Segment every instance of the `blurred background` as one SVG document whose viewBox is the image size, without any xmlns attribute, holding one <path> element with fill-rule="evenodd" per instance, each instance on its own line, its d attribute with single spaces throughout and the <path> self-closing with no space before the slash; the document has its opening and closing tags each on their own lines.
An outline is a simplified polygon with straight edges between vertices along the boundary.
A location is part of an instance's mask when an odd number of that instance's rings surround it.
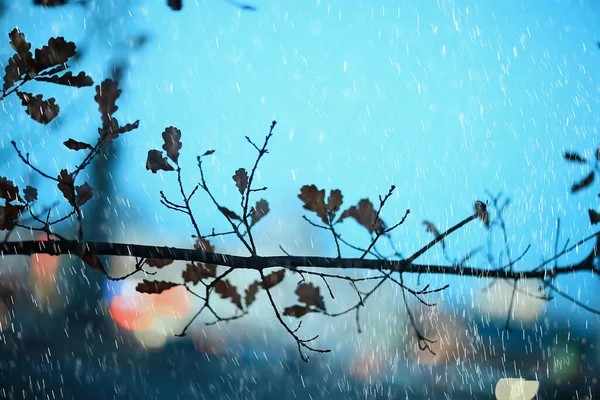
<svg viewBox="0 0 600 400">
<path fill-rule="evenodd" d="M 18 1 L 0 1 L 0 59 L 3 69 L 12 53 L 7 34 L 16 26 L 36 48 L 58 35 L 77 44 L 78 56 L 70 65 L 74 73 L 83 70 L 98 83 L 107 78 L 117 79 L 123 92 L 118 101 L 118 121 L 140 121 L 140 128 L 120 137 L 87 172 L 97 195 L 86 207 L 85 230 L 87 239 L 191 247 L 193 230 L 184 216 L 160 206 L 160 189 L 175 200 L 178 190 L 174 173 L 151 174 L 144 166 L 148 150 L 162 147 L 161 132 L 171 124 L 182 130 L 181 166 L 188 191 L 200 180 L 195 158 L 211 148 L 217 152 L 205 160 L 206 180 L 221 203 L 234 210 L 240 199 L 231 175 L 240 167 L 250 168 L 257 154 L 244 137 L 262 142 L 272 120 L 278 121 L 268 154 L 261 163 L 256 186 L 268 186 L 253 199 L 267 198 L 271 211 L 256 228 L 260 255 L 290 254 L 336 255 L 332 237 L 306 224 L 298 195 L 301 185 L 343 190 L 345 208 L 367 197 L 376 204 L 393 183 L 398 187 L 380 216 L 391 226 L 410 208 L 410 218 L 379 246 L 383 254 L 411 254 L 433 238 L 422 222 L 431 221 L 442 232 L 472 213 L 474 200 L 489 200 L 488 192 L 511 200 L 504 214 L 512 258 L 531 248 L 516 267 L 529 270 L 553 255 L 555 241 L 573 243 L 593 232 L 586 210 L 597 209 L 597 185 L 572 194 L 571 185 L 589 172 L 585 164 L 565 162 L 563 152 L 572 150 L 593 159 L 598 144 L 599 6 L 593 0 L 347 2 L 258 0 L 245 4 L 228 1 L 184 1 L 182 11 L 174 11 L 163 1 Z M 332 349 L 332 354 L 312 354 L 310 364 L 301 362 L 294 341 L 277 322 L 263 293 L 252 307 L 248 317 L 230 323 L 204 326 L 210 319 L 199 318 L 186 338 L 175 338 L 201 304 L 178 287 L 157 295 L 138 295 L 133 288 L 143 275 L 119 283 L 109 282 L 66 257 L 33 256 L 0 259 L 0 398 L 329 398 L 492 399 L 497 379 L 516 377 L 540 381 L 539 399 L 590 399 L 600 396 L 600 318 L 557 295 L 552 301 L 541 300 L 537 282 L 523 282 L 513 304 L 509 332 L 505 328 L 513 284 L 442 276 L 404 277 L 410 287 L 451 285 L 446 291 L 427 298 L 438 306 L 429 308 L 409 303 L 421 328 L 434 340 L 435 355 L 418 350 L 398 286 L 384 285 L 362 310 L 360 335 L 353 314 L 333 319 L 313 314 L 303 318 L 302 337 L 320 335 L 316 345 Z M 52 205 L 56 217 L 68 212 L 68 204 L 52 204 L 61 194 L 20 162 L 9 142 L 14 139 L 39 168 L 53 175 L 80 162 L 80 155 L 63 148 L 67 138 L 94 142 L 100 122 L 93 87 L 78 89 L 29 82 L 23 90 L 56 97 L 61 115 L 46 126 L 31 120 L 14 94 L 3 101 L 0 116 L 0 173 L 22 186 L 34 184 L 42 195 L 39 210 Z M 447 254 L 436 248 L 422 257 L 421 262 L 444 263 L 461 258 L 478 245 L 497 255 L 505 250 L 501 232 L 490 233 L 477 221 L 446 239 Z M 600 308 L 598 276 L 579 274 L 558 278 L 556 285 L 590 307 Z M 227 223 L 206 196 L 198 194 L 192 203 L 203 234 L 227 229 Z M 334 300 L 317 280 L 329 311 L 339 311 L 356 302 L 356 293 L 344 282 L 331 283 Z M 293 290 L 300 277 L 290 274 L 273 292 L 282 308 L 295 303 Z M 352 220 L 341 227 L 343 238 L 356 245 L 368 246 L 369 234 Z M 233 237 L 211 239 L 218 252 L 247 255 Z M 579 262 L 591 252 L 591 243 L 558 260 L 560 265 Z M 241 290 L 259 277 L 249 272 L 236 272 L 230 279 Z M 134 260 L 108 260 L 112 272 L 132 270 Z M 161 277 L 180 281 L 184 264 L 173 263 Z M 488 266 L 487 252 L 470 259 L 472 265 Z M 72 234 L 75 221 L 65 221 L 57 232 Z M 223 314 L 235 312 L 228 302 L 214 303 Z M 37 237 L 28 231 L 18 231 L 18 238 Z M 356 256 L 360 253 L 344 248 L 343 256 Z"/>
</svg>

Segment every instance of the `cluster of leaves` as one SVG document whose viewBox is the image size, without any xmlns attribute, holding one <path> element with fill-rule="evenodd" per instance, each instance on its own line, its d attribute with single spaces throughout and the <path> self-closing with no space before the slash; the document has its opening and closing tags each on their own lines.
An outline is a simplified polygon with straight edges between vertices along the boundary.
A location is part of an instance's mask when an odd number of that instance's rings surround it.
<svg viewBox="0 0 600 400">
<path fill-rule="evenodd" d="M 326 203 L 325 200 L 325 190 L 320 190 L 314 185 L 306 185 L 302 187 L 298 198 L 304 203 L 303 208 L 313 212 L 317 215 L 324 224 L 331 226 L 339 223 L 350 216 L 371 233 L 382 233 L 385 229 L 385 225 L 379 216 L 371 201 L 367 199 L 363 199 L 359 201 L 358 205 L 352 206 L 341 213 L 335 221 L 336 216 L 342 205 L 343 196 L 340 190 L 336 189 L 331 191 Z"/>
<path fill-rule="evenodd" d="M 0 230 L 11 230 L 15 228 L 15 224 L 28 205 L 37 200 L 38 190 L 31 186 L 27 186 L 21 193 L 16 185 L 5 177 L 0 177 L 0 199 L 4 199 L 4 205 L 0 206 Z"/>
<path fill-rule="evenodd" d="M 44 225 L 36 229 L 52 235 L 51 226 L 72 216 L 77 215 L 79 227 L 79 241 L 83 240 L 81 208 L 94 197 L 94 190 L 88 182 L 76 186 L 77 177 L 109 143 L 120 135 L 137 128 L 139 121 L 121 126 L 113 115 L 118 109 L 116 102 L 121 93 L 115 81 L 108 79 L 97 85 L 94 99 L 98 105 L 98 109 L 101 115 L 102 126 L 98 129 L 98 137 L 94 145 L 70 138 L 63 142 L 64 146 L 73 151 L 81 151 L 86 153 L 82 162 L 71 171 L 63 168 L 56 177 L 41 171 L 30 162 L 28 153 L 24 157 L 13 140 L 12 144 L 22 161 L 45 178 L 55 182 L 59 190 L 73 209 L 67 216 L 54 221 L 49 220 L 49 213 L 45 220 L 38 217 L 29 205 L 37 199 L 37 189 L 27 185 L 21 196 L 13 182 L 5 178 L 0 178 L 0 191 L 5 203 L 0 210 L 0 230 L 12 231 L 26 210 L 34 220 Z M 62 37 L 51 38 L 46 46 L 35 50 L 35 57 L 31 51 L 31 44 L 25 39 L 25 35 L 16 28 L 9 33 L 10 43 L 16 54 L 10 58 L 5 71 L 2 101 L 10 94 L 16 94 L 27 108 L 27 112 L 35 121 L 46 124 L 53 120 L 60 112 L 54 98 L 44 100 L 42 95 L 33 95 L 19 90 L 22 85 L 32 80 L 76 87 L 93 86 L 93 80 L 83 71 L 75 76 L 69 71 L 59 75 L 68 68 L 67 61 L 76 54 L 76 46 Z M 94 268 L 106 273 L 105 269 L 97 255 L 86 253 L 81 255 L 85 262 Z"/>
<path fill-rule="evenodd" d="M 59 114 L 59 107 L 54 98 L 44 99 L 42 95 L 36 95 L 18 90 L 22 85 L 29 81 L 36 81 L 76 87 L 93 86 L 93 80 L 83 72 L 74 75 L 69 70 L 62 75 L 58 75 L 68 69 L 67 61 L 76 55 L 76 47 L 74 43 L 66 41 L 63 37 L 51 38 L 45 46 L 35 50 L 35 57 L 31 51 L 31 44 L 26 40 L 25 35 L 16 28 L 9 33 L 10 43 L 16 54 L 9 58 L 5 69 L 4 82 L 1 100 L 13 92 L 17 94 L 30 117 L 39 123 L 48 124 Z"/>
</svg>

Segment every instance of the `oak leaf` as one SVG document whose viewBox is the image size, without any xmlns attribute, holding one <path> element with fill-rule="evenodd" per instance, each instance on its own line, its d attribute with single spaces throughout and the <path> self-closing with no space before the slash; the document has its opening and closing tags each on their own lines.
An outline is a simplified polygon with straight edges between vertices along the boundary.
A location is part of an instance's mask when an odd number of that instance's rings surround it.
<svg viewBox="0 0 600 400">
<path fill-rule="evenodd" d="M 86 149 L 92 150 L 93 148 L 90 144 L 83 142 L 77 141 L 71 138 L 66 141 L 62 143 L 68 148 L 72 150 L 77 150 L 75 151 Z"/>
<path fill-rule="evenodd" d="M 153 281 L 143 280 L 142 282 L 138 283 L 136 287 L 136 291 L 142 293 L 155 294 L 159 294 L 174 287 L 179 286 L 179 284 L 171 282 L 163 281 Z"/>
<path fill-rule="evenodd" d="M 586 188 L 592 184 L 594 180 L 595 176 L 594 170 L 585 177 L 580 181 L 572 185 L 571 190 L 572 193 L 574 193 Z"/>
<path fill-rule="evenodd" d="M 50 122 L 59 114 L 60 108 L 55 102 L 54 97 L 44 101 L 42 94 L 34 96 L 33 94 L 24 92 L 17 92 L 17 94 L 21 100 L 23 106 L 26 106 L 26 113 L 37 122 L 47 124 Z"/>
<path fill-rule="evenodd" d="M 303 283 L 298 285 L 295 292 L 298 296 L 298 300 L 308 306 L 313 306 L 322 311 L 325 311 L 325 307 L 324 300 L 320 293 L 320 288 L 315 286 L 310 283 Z"/>
<path fill-rule="evenodd" d="M 176 164 L 178 163 L 179 152 L 182 147 L 181 138 L 181 131 L 177 128 L 172 126 L 168 126 L 162 134 L 163 139 L 164 143 L 162 147 L 166 152 L 167 156 Z"/>
<path fill-rule="evenodd" d="M 240 310 L 244 310 L 243 309 L 240 296 L 237 292 L 237 289 L 227 280 L 219 280 L 214 287 L 215 291 L 221 296 L 221 298 L 225 299 L 229 298 L 235 306 L 236 305 Z"/>
<path fill-rule="evenodd" d="M 174 169 L 169 163 L 166 157 L 163 156 L 161 151 L 157 150 L 149 150 L 146 163 L 146 169 L 150 170 L 154 173 L 160 170 L 169 171 L 174 171 Z"/>
<path fill-rule="evenodd" d="M 243 168 L 239 168 L 232 177 L 241 195 L 242 194 L 243 194 L 247 187 L 248 183 L 248 176 L 247 171 Z"/>
</svg>

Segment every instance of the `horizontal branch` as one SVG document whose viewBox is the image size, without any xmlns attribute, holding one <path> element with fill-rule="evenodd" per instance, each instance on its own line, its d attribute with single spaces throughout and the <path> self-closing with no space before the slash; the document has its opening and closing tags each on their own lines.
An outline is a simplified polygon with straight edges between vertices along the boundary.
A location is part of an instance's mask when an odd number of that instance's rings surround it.
<svg viewBox="0 0 600 400">
<path fill-rule="evenodd" d="M 596 256 L 593 250 L 583 261 L 578 264 L 542 269 L 537 266 L 525 271 L 519 272 L 504 268 L 489 269 L 475 267 L 449 266 L 411 263 L 407 260 L 379 260 L 352 258 L 342 258 L 314 256 L 252 256 L 248 257 L 217 253 L 211 253 L 193 249 L 104 242 L 85 242 L 86 250 L 93 254 L 104 256 L 126 256 L 216 264 L 237 269 L 247 269 L 261 271 L 267 268 L 280 267 L 291 269 L 299 267 L 330 268 L 373 270 L 383 270 L 402 273 L 422 273 L 470 276 L 482 278 L 517 279 L 543 279 L 569 273 L 585 271 L 597 271 L 593 261 Z M 58 255 L 78 254 L 80 242 L 73 240 L 62 240 L 60 241 L 25 241 L 0 243 L 0 256 L 41 254 Z"/>
</svg>

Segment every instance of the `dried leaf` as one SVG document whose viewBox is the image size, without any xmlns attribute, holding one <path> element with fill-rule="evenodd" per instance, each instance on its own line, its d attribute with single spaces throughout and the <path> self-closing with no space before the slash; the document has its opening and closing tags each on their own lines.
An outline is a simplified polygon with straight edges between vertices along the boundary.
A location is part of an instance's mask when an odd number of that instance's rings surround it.
<svg viewBox="0 0 600 400">
<path fill-rule="evenodd" d="M 595 176 L 594 171 L 592 171 L 585 177 L 579 182 L 576 183 L 572 185 L 571 190 L 572 193 L 578 192 L 582 189 L 586 188 L 592 184 Z"/>
<path fill-rule="evenodd" d="M 181 138 L 181 131 L 175 127 L 171 126 L 166 128 L 162 135 L 164 142 L 162 147 L 166 152 L 168 157 L 176 164 L 178 163 L 179 152 L 182 147 Z"/>
<path fill-rule="evenodd" d="M 166 157 L 163 157 L 162 152 L 158 150 L 149 150 L 146 165 L 147 170 L 151 170 L 154 174 L 159 170 L 169 171 L 173 171 L 174 169 L 169 163 Z"/>
<path fill-rule="evenodd" d="M 207 240 L 203 238 L 199 238 L 194 245 L 195 250 L 196 249 L 200 249 L 206 252 L 214 253 L 214 246 Z"/>
<path fill-rule="evenodd" d="M 22 101 L 22 105 L 27 107 L 26 112 L 31 118 L 40 123 L 47 124 L 53 120 L 58 115 L 60 107 L 55 103 L 55 99 L 51 98 L 47 100 L 43 99 L 42 95 L 38 95 L 34 96 L 30 93 L 22 92 L 17 92 L 17 94 Z"/>
<path fill-rule="evenodd" d="M 587 160 L 575 152 L 565 152 L 564 155 L 563 155 L 566 160 L 573 162 L 585 163 L 588 161 Z"/>
<path fill-rule="evenodd" d="M 76 45 L 72 42 L 68 42 L 62 37 L 58 37 L 56 38 L 50 38 L 47 46 L 44 46 L 40 49 L 35 49 L 35 60 L 36 72 L 40 72 L 51 67 L 66 63 L 68 59 L 76 54 Z"/>
<path fill-rule="evenodd" d="M 48 7 L 53 7 L 68 4 L 68 0 L 34 0 L 34 4 L 36 5 L 40 5 Z"/>
<path fill-rule="evenodd" d="M 17 200 L 19 192 L 17 187 L 15 186 L 13 182 L 4 177 L 0 177 L 0 198 L 4 199 L 8 202 L 12 201 Z"/>
<path fill-rule="evenodd" d="M 285 276 L 285 269 L 281 269 L 281 270 L 271 273 L 265 276 L 264 281 L 264 288 L 266 289 L 270 289 L 272 288 L 281 282 L 282 282 Z"/>
<path fill-rule="evenodd" d="M 23 77 L 29 70 L 28 66 L 27 61 L 22 58 L 18 54 L 9 58 L 9 60 L 5 69 L 4 81 L 3 90 L 7 91 L 16 83 L 20 81 Z"/>
<path fill-rule="evenodd" d="M 600 221 L 600 214 L 595 211 L 596 210 L 589 209 L 588 211 L 591 224 L 593 225 L 599 223 Z"/>
<path fill-rule="evenodd" d="M 322 311 L 325 311 L 325 307 L 324 300 L 320 293 L 320 288 L 315 286 L 310 283 L 301 283 L 297 288 L 295 292 L 298 296 L 298 300 L 308 306 L 313 306 Z"/>
<path fill-rule="evenodd" d="M 102 262 L 98 256 L 98 255 L 90 253 L 86 253 L 82 259 L 86 264 L 92 268 L 100 271 L 105 274 L 106 274 L 106 270 Z"/>
<path fill-rule="evenodd" d="M 231 299 L 232 303 L 237 306 L 240 310 L 244 310 L 243 309 L 240 296 L 237 292 L 237 290 L 229 281 L 225 280 L 219 280 L 215 285 L 215 290 L 223 299 L 227 299 L 227 298 Z"/>
<path fill-rule="evenodd" d="M 230 219 L 239 220 L 241 220 L 241 218 L 234 212 L 225 207 L 219 206 L 218 208 L 221 213 Z"/>
<path fill-rule="evenodd" d="M 46 77 L 47 76 L 40 76 L 36 77 L 36 81 L 41 81 L 53 83 L 61 85 L 71 86 L 80 88 L 83 87 L 93 86 L 93 80 L 82 71 L 74 77 L 70 71 L 59 77 L 60 76 L 55 75 Z"/>
<path fill-rule="evenodd" d="M 256 295 L 262 286 L 263 286 L 261 281 L 254 281 L 245 291 L 245 299 L 246 307 L 248 307 L 255 301 L 256 297 Z"/>
<path fill-rule="evenodd" d="M 301 188 L 301 193 L 297 196 L 304 204 L 303 208 L 315 212 L 319 216 L 323 223 L 327 224 L 328 222 L 327 212 L 326 211 L 324 198 L 325 194 L 325 190 L 318 190 L 315 185 L 306 185 Z"/>
<path fill-rule="evenodd" d="M 480 201 L 476 201 L 475 204 L 475 211 L 476 209 L 477 216 L 484 224 L 488 229 L 490 226 L 489 215 L 488 213 L 486 204 Z"/>
<path fill-rule="evenodd" d="M 137 120 L 132 124 L 128 123 L 124 126 L 120 126 L 118 129 L 118 133 L 120 134 L 132 131 L 133 130 L 138 128 L 139 126 L 139 120 Z"/>
<path fill-rule="evenodd" d="M 330 191 L 330 195 L 327 202 L 326 209 L 330 211 L 335 214 L 340 208 L 342 204 L 342 201 L 343 197 L 341 191 L 337 189 Z"/>
<path fill-rule="evenodd" d="M 217 268 L 216 264 L 201 263 L 197 263 L 202 271 L 202 273 L 207 274 L 208 277 L 216 277 Z M 215 249 L 208 240 L 200 238 L 194 245 L 195 249 L 199 249 L 210 253 L 214 253 Z"/>
<path fill-rule="evenodd" d="M 214 154 L 215 152 L 215 150 L 208 150 L 201 156 L 199 157 L 202 157 Z"/>
<path fill-rule="evenodd" d="M 305 315 L 310 312 L 315 312 L 315 310 L 311 309 L 309 306 L 295 305 L 294 306 L 288 307 L 284 309 L 283 314 L 283 315 L 288 316 L 299 318 Z"/>
<path fill-rule="evenodd" d="M 171 264 L 172 264 L 174 260 L 164 259 L 159 259 L 151 258 L 146 260 L 146 264 L 151 267 L 159 268 L 159 269 Z"/>
<path fill-rule="evenodd" d="M 426 231 L 429 232 L 433 233 L 436 239 L 441 235 L 440 233 L 434 224 L 428 221 L 424 221 L 423 223 L 426 227 Z M 441 242 L 443 248 L 445 248 L 445 242 L 443 239 Z"/>
<path fill-rule="evenodd" d="M 216 275 L 216 267 L 212 270 L 206 267 L 211 266 L 211 264 L 193 263 L 186 263 L 186 269 L 182 272 L 182 277 L 185 282 L 196 284 L 200 282 L 201 280 L 209 278 L 214 278 Z"/>
<path fill-rule="evenodd" d="M 78 186 L 76 186 L 76 199 L 78 206 L 82 206 L 87 203 L 87 202 L 93 198 L 94 192 L 93 188 L 86 182 L 85 181 L 84 185 Z"/>
<path fill-rule="evenodd" d="M 25 38 L 24 34 L 20 32 L 16 27 L 9 33 L 9 37 L 11 46 L 20 57 L 27 62 L 31 62 L 32 58 L 33 58 L 30 49 L 31 49 L 31 45 Z"/>
<path fill-rule="evenodd" d="M 83 142 L 77 141 L 71 138 L 66 141 L 62 143 L 68 148 L 72 150 L 77 150 L 75 151 L 86 149 L 92 150 L 93 148 L 90 144 Z"/>
<path fill-rule="evenodd" d="M 179 286 L 179 284 L 171 282 L 163 281 L 153 281 L 143 280 L 142 282 L 138 283 L 136 287 L 136 291 L 142 293 L 155 294 L 159 294 L 174 287 Z"/>
<path fill-rule="evenodd" d="M 118 106 L 116 106 L 116 101 L 121 94 L 121 90 L 119 90 L 116 82 L 110 79 L 106 79 L 101 84 L 96 86 L 96 95 L 94 99 L 99 106 L 98 109 L 100 111 L 104 129 L 111 127 L 111 116 L 118 110 Z"/>
<path fill-rule="evenodd" d="M 26 187 L 23 192 L 24 194 L 24 198 L 27 203 L 29 203 L 33 202 L 37 200 L 38 193 L 37 189 L 31 186 L 26 186 Z"/>
<path fill-rule="evenodd" d="M 248 176 L 247 171 L 243 168 L 239 168 L 232 177 L 241 195 L 242 194 L 243 194 L 247 187 L 248 183 Z"/>
<path fill-rule="evenodd" d="M 354 218 L 357 222 L 366 228 L 370 233 L 377 232 L 382 232 L 384 229 L 383 221 L 378 217 L 372 203 L 367 199 L 363 199 L 358 203 L 358 207 L 354 206 L 346 210 L 341 214 L 336 223 L 342 222 L 345 218 L 350 217 Z"/>
<path fill-rule="evenodd" d="M 14 224 L 18 219 L 20 215 L 26 207 L 23 205 L 15 205 L 7 203 L 5 206 L 0 206 L 0 230 L 10 230 L 14 228 Z"/>
<path fill-rule="evenodd" d="M 168 0 L 167 3 L 170 8 L 175 11 L 178 11 L 182 9 L 182 0 Z"/>
<path fill-rule="evenodd" d="M 62 169 L 58 177 L 59 182 L 58 183 L 58 188 L 62 193 L 65 199 L 67 199 L 70 204 L 74 205 L 75 194 L 74 193 L 74 182 L 72 176 L 68 173 L 66 169 Z"/>
<path fill-rule="evenodd" d="M 260 199 L 253 208 L 250 215 L 251 221 L 251 226 L 253 226 L 257 223 L 265 216 L 269 213 L 270 209 L 267 201 L 263 199 Z"/>
<path fill-rule="evenodd" d="M 599 146 L 596 152 L 596 160 L 600 160 L 600 146 Z"/>
</svg>

